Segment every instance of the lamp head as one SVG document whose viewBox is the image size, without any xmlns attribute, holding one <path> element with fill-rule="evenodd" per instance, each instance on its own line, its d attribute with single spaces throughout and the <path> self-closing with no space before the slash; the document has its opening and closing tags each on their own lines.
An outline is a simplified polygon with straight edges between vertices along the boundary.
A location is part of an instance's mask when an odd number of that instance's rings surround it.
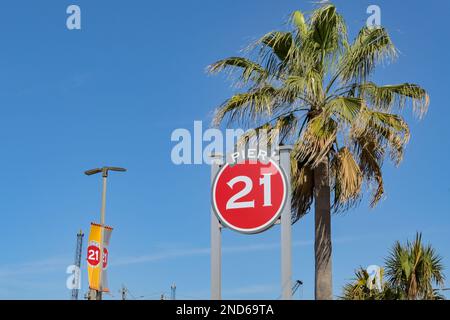
<svg viewBox="0 0 450 320">
<path fill-rule="evenodd" d="M 97 168 L 85 171 L 85 174 L 89 176 L 92 175 L 96 174 L 101 172 L 103 177 L 107 177 L 109 171 L 124 172 L 128 171 L 124 168 L 118 167 L 104 167 L 102 168 Z"/>
</svg>

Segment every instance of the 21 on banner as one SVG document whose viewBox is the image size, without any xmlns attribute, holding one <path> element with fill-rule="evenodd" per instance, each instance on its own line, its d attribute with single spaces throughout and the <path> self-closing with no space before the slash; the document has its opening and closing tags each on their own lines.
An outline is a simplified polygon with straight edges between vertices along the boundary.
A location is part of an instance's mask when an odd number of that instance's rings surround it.
<svg viewBox="0 0 450 320">
<path fill-rule="evenodd" d="M 270 160 L 265 163 L 259 160 L 247 160 L 241 163 L 231 164 L 227 163 L 221 169 L 214 180 L 212 192 L 212 200 L 214 210 L 220 222 L 227 227 L 242 233 L 251 234 L 262 232 L 269 228 L 276 222 L 280 215 L 287 197 L 287 186 L 285 176 L 281 169 L 275 161 Z"/>
<path fill-rule="evenodd" d="M 99 225 L 100 224 L 91 223 L 91 227 L 87 251 L 88 278 L 90 290 L 91 289 L 109 293 L 106 268 L 107 270 L 108 260 L 109 253 L 108 248 L 111 235 L 113 229 L 111 227 Z M 103 249 L 103 260 L 102 267 L 100 267 L 100 246 L 101 242 Z"/>
</svg>

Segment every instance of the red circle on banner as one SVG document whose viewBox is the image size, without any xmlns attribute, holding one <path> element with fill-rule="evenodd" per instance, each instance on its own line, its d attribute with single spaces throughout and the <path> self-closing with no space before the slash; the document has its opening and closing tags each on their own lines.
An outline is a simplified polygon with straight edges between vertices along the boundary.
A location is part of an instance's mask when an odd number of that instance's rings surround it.
<svg viewBox="0 0 450 320">
<path fill-rule="evenodd" d="M 94 244 L 90 245 L 89 245 L 87 249 L 87 260 L 88 264 L 94 267 L 98 265 L 100 260 L 100 251 L 98 245 Z"/>
<path fill-rule="evenodd" d="M 108 256 L 109 252 L 108 252 L 107 248 L 103 248 L 103 268 L 106 269 L 108 262 Z"/>
<path fill-rule="evenodd" d="M 272 160 L 266 163 L 264 163 L 259 160 L 246 160 L 245 162 L 234 164 L 225 164 L 219 172 L 216 177 L 213 184 L 212 197 L 213 207 L 218 218 L 225 226 L 242 233 L 252 234 L 261 232 L 267 229 L 273 225 L 279 217 L 287 197 L 287 186 L 285 177 L 279 166 Z"/>
<path fill-rule="evenodd" d="M 87 261 L 90 266 L 95 267 L 99 264 L 100 258 L 100 250 L 97 244 L 92 244 L 88 246 L 87 251 L 88 252 Z M 107 248 L 103 248 L 103 266 L 104 270 L 107 266 L 108 260 L 108 252 Z"/>
</svg>

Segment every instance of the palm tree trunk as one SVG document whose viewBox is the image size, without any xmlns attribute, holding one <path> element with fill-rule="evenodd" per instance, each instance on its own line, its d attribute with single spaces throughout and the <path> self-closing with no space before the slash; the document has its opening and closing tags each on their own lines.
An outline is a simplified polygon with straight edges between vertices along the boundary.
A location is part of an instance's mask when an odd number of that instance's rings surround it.
<svg viewBox="0 0 450 320">
<path fill-rule="evenodd" d="M 332 300 L 332 261 L 331 256 L 332 252 L 331 233 L 331 214 L 330 193 L 329 170 L 329 164 L 327 156 L 314 170 L 314 179 L 315 189 L 314 193 L 315 205 L 315 300 Z"/>
</svg>

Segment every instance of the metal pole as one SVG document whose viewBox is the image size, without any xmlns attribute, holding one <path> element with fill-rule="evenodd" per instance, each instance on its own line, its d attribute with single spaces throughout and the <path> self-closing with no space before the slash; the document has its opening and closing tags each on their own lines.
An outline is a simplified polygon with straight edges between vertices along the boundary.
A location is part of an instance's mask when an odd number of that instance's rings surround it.
<svg viewBox="0 0 450 320">
<path fill-rule="evenodd" d="M 211 300 L 221 300 L 221 226 L 211 205 L 211 248 L 210 254 L 211 262 Z M 219 171 L 223 160 L 223 156 L 219 154 L 212 154 L 211 157 L 211 188 L 215 177 Z"/>
<path fill-rule="evenodd" d="M 293 147 L 289 146 L 279 146 L 280 161 L 280 165 L 285 175 L 287 186 L 287 197 L 281 215 L 281 272 L 282 300 L 292 300 L 292 242 L 291 233 L 292 229 L 291 218 L 291 195 L 292 191 L 291 184 L 291 170 L 290 153 Z"/>
<path fill-rule="evenodd" d="M 105 218 L 106 202 L 107 180 L 108 174 L 106 170 L 103 170 L 103 179 L 102 198 L 101 215 L 101 219 L 100 219 L 102 227 L 101 236 L 101 240 L 99 245 L 100 253 L 100 266 L 99 282 L 100 290 L 97 291 L 97 300 L 102 300 L 102 294 L 103 286 L 102 288 L 103 268 L 103 246 L 104 236 Z"/>
<path fill-rule="evenodd" d="M 103 182 L 102 199 L 101 216 L 101 224 L 104 225 L 105 223 L 105 218 L 106 200 L 107 180 L 107 174 L 105 175 L 104 173 L 103 178 Z"/>
</svg>

